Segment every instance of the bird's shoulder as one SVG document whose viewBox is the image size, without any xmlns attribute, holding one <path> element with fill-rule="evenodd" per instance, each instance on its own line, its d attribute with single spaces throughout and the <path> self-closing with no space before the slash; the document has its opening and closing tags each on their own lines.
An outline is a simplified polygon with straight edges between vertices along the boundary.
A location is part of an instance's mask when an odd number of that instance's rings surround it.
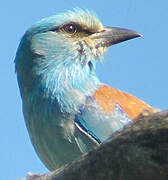
<svg viewBox="0 0 168 180">
<path fill-rule="evenodd" d="M 132 119 L 132 120 L 135 119 L 141 114 L 146 111 L 154 109 L 152 107 L 143 101 L 134 96 L 122 91 L 111 87 L 104 84 L 102 84 L 102 86 L 95 92 L 94 97 L 101 108 L 108 114 L 109 114 L 113 111 L 115 104 L 116 103 L 117 103 L 121 106 L 123 110 L 128 116 L 128 117 Z"/>
</svg>

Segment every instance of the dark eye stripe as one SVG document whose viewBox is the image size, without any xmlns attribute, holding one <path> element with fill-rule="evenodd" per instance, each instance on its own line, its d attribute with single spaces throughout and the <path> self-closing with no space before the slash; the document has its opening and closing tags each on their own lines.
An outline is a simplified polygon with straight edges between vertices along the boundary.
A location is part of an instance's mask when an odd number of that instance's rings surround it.
<svg viewBox="0 0 168 180">
<path fill-rule="evenodd" d="M 49 31 L 58 32 L 62 30 L 65 31 L 70 34 L 73 34 L 77 32 L 84 32 L 86 34 L 90 35 L 94 33 L 95 32 L 92 32 L 86 29 L 83 29 L 81 25 L 77 23 L 73 22 L 68 22 L 68 23 L 55 27 Z"/>
<path fill-rule="evenodd" d="M 59 31 L 59 26 L 56 27 L 52 28 L 54 29 L 50 29 L 50 31 L 57 32 Z"/>
<path fill-rule="evenodd" d="M 81 31 L 89 35 L 94 34 L 96 32 L 92 32 L 88 30 L 83 30 Z"/>
</svg>

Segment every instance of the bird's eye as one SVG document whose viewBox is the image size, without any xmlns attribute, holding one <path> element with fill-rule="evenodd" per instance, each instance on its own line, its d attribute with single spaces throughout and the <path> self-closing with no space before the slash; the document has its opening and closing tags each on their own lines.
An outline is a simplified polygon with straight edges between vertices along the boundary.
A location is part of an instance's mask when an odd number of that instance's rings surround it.
<svg viewBox="0 0 168 180">
<path fill-rule="evenodd" d="M 63 28 L 64 31 L 70 34 L 72 34 L 76 33 L 77 29 L 76 25 L 74 24 L 66 24 L 68 25 L 64 25 Z"/>
</svg>

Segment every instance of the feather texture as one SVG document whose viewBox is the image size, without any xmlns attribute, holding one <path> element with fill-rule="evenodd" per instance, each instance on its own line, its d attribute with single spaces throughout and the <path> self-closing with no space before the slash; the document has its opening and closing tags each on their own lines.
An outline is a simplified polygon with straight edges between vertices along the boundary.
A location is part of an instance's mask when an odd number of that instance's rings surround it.
<svg viewBox="0 0 168 180">
<path fill-rule="evenodd" d="M 136 97 L 124 92 L 114 88 L 112 88 L 104 84 L 102 84 L 103 86 L 98 89 L 95 93 L 94 96 L 100 107 L 108 114 L 110 114 L 113 110 L 115 106 L 115 103 L 117 103 L 122 107 L 123 111 L 127 114 L 129 118 L 133 120 L 135 119 L 141 114 L 145 111 L 152 109 L 153 109 L 152 107 Z"/>
<path fill-rule="evenodd" d="M 25 33 L 21 40 L 19 47 L 16 54 L 15 63 L 15 67 L 19 86 L 23 104 L 23 110 L 25 122 L 33 145 L 40 158 L 50 170 L 54 170 L 65 164 L 70 162 L 77 158 L 83 153 L 87 152 L 105 140 L 114 132 L 121 129 L 126 125 L 130 123 L 145 109 L 151 107 L 135 97 L 128 94 L 101 84 L 96 74 L 96 65 L 110 45 L 141 36 L 137 32 L 125 29 L 117 28 L 104 27 L 95 15 L 88 10 L 74 9 L 75 10 L 45 18 L 31 26 Z"/>
</svg>

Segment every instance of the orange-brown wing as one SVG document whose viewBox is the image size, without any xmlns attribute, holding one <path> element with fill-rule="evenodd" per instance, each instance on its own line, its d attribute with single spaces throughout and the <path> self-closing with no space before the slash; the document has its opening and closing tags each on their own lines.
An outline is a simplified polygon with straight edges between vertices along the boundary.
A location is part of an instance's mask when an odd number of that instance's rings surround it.
<svg viewBox="0 0 168 180">
<path fill-rule="evenodd" d="M 101 86 L 95 93 L 94 96 L 98 103 L 106 113 L 110 114 L 112 111 L 114 107 L 115 103 L 117 103 L 121 106 L 124 111 L 128 116 L 131 120 L 135 119 L 141 114 L 145 111 L 152 110 L 153 108 L 141 100 L 136 97 L 129 94 L 121 91 L 117 89 L 113 88 L 110 87 L 104 84 L 102 84 L 102 88 Z"/>
</svg>

